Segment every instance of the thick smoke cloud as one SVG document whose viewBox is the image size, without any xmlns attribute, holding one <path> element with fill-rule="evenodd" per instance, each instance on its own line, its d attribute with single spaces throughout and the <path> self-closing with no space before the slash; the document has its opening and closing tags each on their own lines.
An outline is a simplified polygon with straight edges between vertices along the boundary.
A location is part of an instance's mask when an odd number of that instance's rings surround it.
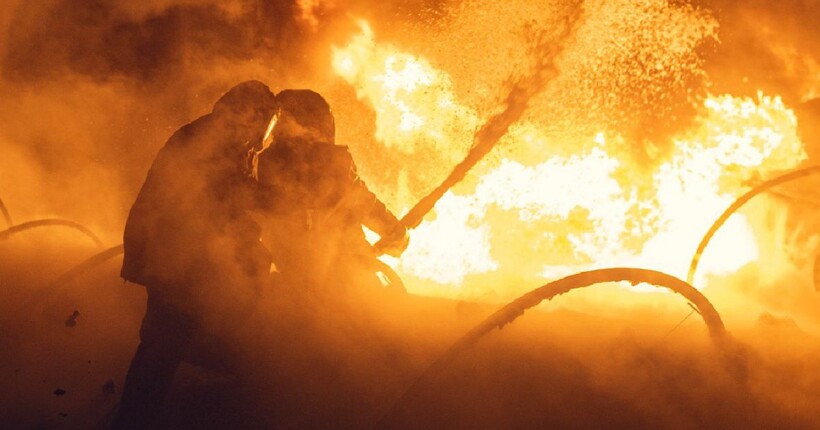
<svg viewBox="0 0 820 430">
<path fill-rule="evenodd" d="M 5 98 L 0 104 L 4 156 L 0 168 L 4 175 L 0 190 L 7 205 L 23 219 L 47 215 L 75 218 L 110 233 L 111 240 L 117 240 L 126 212 L 157 150 L 176 128 L 209 111 L 217 97 L 240 80 L 261 79 L 277 90 L 285 86 L 289 76 L 309 75 L 313 56 L 304 54 L 318 33 L 310 31 L 299 18 L 295 2 L 181 2 L 47 1 L 6 5 L 2 54 L 2 86 Z M 109 203 L 100 211 L 100 201 Z"/>
<path fill-rule="evenodd" d="M 162 0 L 143 2 L 46 0 L 38 2 L 5 2 L 0 27 L 0 87 L 5 95 L 0 104 L 0 140 L 8 156 L 0 160 L 3 183 L 0 190 L 7 205 L 23 219 L 49 215 L 76 218 L 106 231 L 116 240 L 130 204 L 157 150 L 174 130 L 209 111 L 214 101 L 231 86 L 243 80 L 256 79 L 267 83 L 275 92 L 288 87 L 313 88 L 327 94 L 332 106 L 342 105 L 339 97 L 356 102 L 349 89 L 338 92 L 339 81 L 333 79 L 329 66 L 330 48 L 356 29 L 353 17 L 400 22 L 416 17 L 415 6 L 432 10 L 439 7 L 434 3 L 409 6 L 398 1 L 373 10 L 364 2 L 347 3 L 245 0 L 228 1 Z M 99 210 L 99 201 L 107 201 L 106 210 Z"/>
<path fill-rule="evenodd" d="M 51 80 L 67 73 L 74 73 L 100 81 L 109 81 L 122 77 L 148 83 L 182 73 L 192 59 L 215 62 L 220 60 L 247 61 L 261 55 L 260 61 L 274 59 L 278 62 L 298 62 L 300 50 L 304 42 L 295 14 L 296 5 L 292 2 L 184 2 L 135 6 L 113 1 L 53 1 L 49 2 L 25 2 L 19 6 L 11 22 L 3 64 L 5 76 L 17 82 Z"/>
</svg>

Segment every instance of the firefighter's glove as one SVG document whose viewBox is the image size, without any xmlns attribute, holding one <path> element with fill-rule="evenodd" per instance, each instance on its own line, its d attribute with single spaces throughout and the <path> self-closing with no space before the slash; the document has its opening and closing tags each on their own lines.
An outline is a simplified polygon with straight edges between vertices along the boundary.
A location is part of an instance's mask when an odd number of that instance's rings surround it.
<svg viewBox="0 0 820 430">
<path fill-rule="evenodd" d="M 409 242 L 409 237 L 408 230 L 403 226 L 398 226 L 392 233 L 383 237 L 379 245 L 379 252 L 385 254 L 395 257 L 399 257 L 408 246 Z"/>
</svg>

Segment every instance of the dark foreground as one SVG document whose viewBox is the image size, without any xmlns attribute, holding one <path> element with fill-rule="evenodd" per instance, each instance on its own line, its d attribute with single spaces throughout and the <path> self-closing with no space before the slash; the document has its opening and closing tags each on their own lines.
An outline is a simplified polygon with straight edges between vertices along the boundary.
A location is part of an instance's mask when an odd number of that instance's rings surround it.
<svg viewBox="0 0 820 430">
<path fill-rule="evenodd" d="M 393 428 L 545 429 L 728 428 L 820 428 L 820 342 L 787 323 L 764 319 L 751 329 L 732 332 L 745 347 L 744 355 L 726 355 L 712 345 L 697 315 L 669 336 L 663 337 L 680 315 L 625 315 L 622 320 L 566 311 L 533 311 L 469 349 L 403 404 Z M 233 374 L 185 364 L 177 374 L 159 429 L 286 429 L 371 428 L 430 364 L 465 332 L 491 313 L 497 306 L 380 292 L 341 299 L 321 300 L 271 288 L 228 352 L 238 371 Z M 92 251 L 67 249 L 44 238 L 37 242 L 11 240 L 0 245 L 0 429 L 92 429 L 116 407 L 124 375 L 138 340 L 137 332 L 144 308 L 144 290 L 118 280 L 116 259 L 74 283 L 43 290 L 48 281 Z"/>
</svg>

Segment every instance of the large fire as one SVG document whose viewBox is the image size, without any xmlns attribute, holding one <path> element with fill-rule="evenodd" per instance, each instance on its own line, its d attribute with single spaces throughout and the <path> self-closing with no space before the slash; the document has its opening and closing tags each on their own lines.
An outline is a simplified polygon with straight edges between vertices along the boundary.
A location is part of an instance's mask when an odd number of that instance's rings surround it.
<svg viewBox="0 0 820 430">
<path fill-rule="evenodd" d="M 587 269 L 617 265 L 640 266 L 684 277 L 694 249 L 709 225 L 758 175 L 793 168 L 806 157 L 796 133 L 796 118 L 779 97 L 759 94 L 756 99 L 712 94 L 702 102 L 699 116 L 690 128 L 674 136 L 674 150 L 649 169 L 641 165 L 625 151 L 624 137 L 600 132 L 587 137 L 589 145 L 571 145 L 586 149 L 570 156 L 556 155 L 537 162 L 521 157 L 497 156 L 478 165 L 465 183 L 446 194 L 422 224 L 411 232 L 411 246 L 399 261 L 390 261 L 402 275 L 414 280 L 408 287 L 416 293 L 463 297 L 486 293 L 480 289 L 468 292 L 469 276 L 480 274 L 486 279 L 504 279 L 527 284 L 496 286 L 493 296 L 507 297 L 537 282 Z M 407 153 L 425 151 L 441 162 L 434 167 L 443 171 L 463 157 L 475 131 L 482 123 L 478 113 L 459 101 L 452 88 L 451 77 L 424 58 L 376 41 L 372 29 L 364 22 L 361 31 L 345 47 L 334 50 L 333 67 L 376 112 L 376 139 L 385 145 Z M 748 220 L 740 213 L 728 221 L 707 251 L 697 284 L 703 287 L 707 274 L 728 274 L 758 259 L 758 244 Z M 503 141 L 504 147 L 543 147 L 545 124 L 524 120 L 513 127 Z M 392 207 L 405 210 L 415 203 L 405 193 Z"/>
<path fill-rule="evenodd" d="M 820 429 L 818 346 L 820 323 L 820 9 L 820 0 L 753 1 L 623 0 L 499 1 L 177 0 L 5 0 L 0 6 L 0 278 L 0 422 L 0 428 L 245 428 L 474 429 L 589 428 Z M 400 252 L 403 231 L 384 206 L 409 229 L 409 246 Z M 330 112 L 335 123 L 335 148 L 328 147 Z"/>
</svg>

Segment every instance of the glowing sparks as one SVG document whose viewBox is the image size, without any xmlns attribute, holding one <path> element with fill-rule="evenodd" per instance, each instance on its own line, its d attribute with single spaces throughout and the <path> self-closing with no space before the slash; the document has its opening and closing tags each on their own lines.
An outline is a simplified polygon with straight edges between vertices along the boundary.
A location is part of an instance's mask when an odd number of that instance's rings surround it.
<svg viewBox="0 0 820 430">
<path fill-rule="evenodd" d="M 419 57 L 400 52 L 388 44 L 376 44 L 371 27 L 364 22 L 360 24 L 361 31 L 345 48 L 333 50 L 333 66 L 336 73 L 356 88 L 358 97 L 369 102 L 377 113 L 376 138 L 386 145 L 410 154 L 420 148 L 443 152 L 450 150 L 454 141 L 464 141 L 478 124 L 478 118 L 474 113 L 456 103 L 449 77 L 431 66 L 427 61 Z"/>
<path fill-rule="evenodd" d="M 494 276 L 502 280 L 541 280 L 592 268 L 613 265 L 635 265 L 684 276 L 693 251 L 710 222 L 747 188 L 748 179 L 796 166 L 805 156 L 796 132 L 796 119 L 780 98 L 760 95 L 756 100 L 725 95 L 707 97 L 694 124 L 674 138 L 674 149 L 655 166 L 642 166 L 623 149 L 624 137 L 600 132 L 588 136 L 584 142 L 568 141 L 559 144 L 581 148 L 574 155 L 549 157 L 545 159 L 503 158 L 479 166 L 468 184 L 445 194 L 429 218 L 411 233 L 410 247 L 399 261 L 393 262 L 399 273 L 414 280 L 407 287 L 418 293 L 457 296 L 470 275 Z M 334 50 L 334 68 L 376 112 L 376 138 L 385 145 L 407 153 L 426 151 L 445 159 L 462 156 L 480 121 L 478 113 L 461 104 L 453 92 L 450 77 L 422 58 L 376 42 L 371 29 L 365 24 L 348 46 Z M 759 252 L 753 230 L 743 215 L 733 216 L 704 257 L 701 275 L 730 273 L 757 259 Z M 543 149 L 546 124 L 526 121 L 512 127 L 505 139 L 506 147 Z M 514 293 L 501 284 L 496 294 Z M 401 201 L 400 207 L 410 207 L 414 201 Z M 402 166 L 405 173 L 414 166 Z"/>
</svg>

